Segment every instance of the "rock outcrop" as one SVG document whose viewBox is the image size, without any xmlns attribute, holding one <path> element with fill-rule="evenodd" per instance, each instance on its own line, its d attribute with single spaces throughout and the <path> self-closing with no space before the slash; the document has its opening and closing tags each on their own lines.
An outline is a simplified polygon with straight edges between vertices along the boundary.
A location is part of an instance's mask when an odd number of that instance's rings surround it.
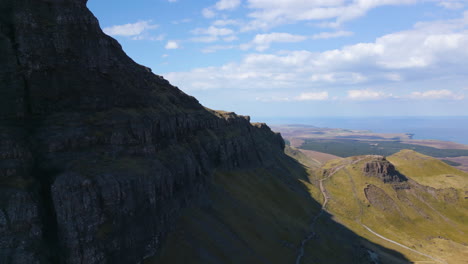
<svg viewBox="0 0 468 264">
<path fill-rule="evenodd" d="M 406 177 L 396 170 L 394 165 L 388 161 L 385 157 L 381 156 L 374 156 L 369 162 L 365 163 L 363 170 L 365 175 L 369 177 L 376 177 L 385 183 L 398 183 L 405 182 L 408 180 Z"/>
<path fill-rule="evenodd" d="M 284 143 L 280 135 L 274 133 L 264 124 L 251 125 L 248 117 L 206 109 L 194 98 L 187 95 L 147 68 L 131 60 L 116 41 L 102 32 L 96 19 L 86 7 L 86 0 L 1 0 L 0 5 L 0 146 L 0 263 L 137 263 L 155 254 L 172 226 L 181 208 L 199 199 L 209 186 L 211 174 L 216 168 L 229 169 L 267 166 L 283 155 Z"/>
</svg>

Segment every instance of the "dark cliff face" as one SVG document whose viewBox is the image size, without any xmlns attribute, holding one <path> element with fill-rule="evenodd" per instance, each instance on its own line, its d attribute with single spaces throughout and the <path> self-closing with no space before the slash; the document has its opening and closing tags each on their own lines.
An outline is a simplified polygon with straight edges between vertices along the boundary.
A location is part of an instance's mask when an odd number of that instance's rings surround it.
<svg viewBox="0 0 468 264">
<path fill-rule="evenodd" d="M 216 168 L 229 169 L 266 166 L 282 156 L 284 141 L 264 124 L 251 125 L 248 118 L 229 113 L 212 111 L 201 106 L 196 99 L 185 94 L 149 69 L 134 62 L 127 56 L 115 40 L 103 34 L 95 17 L 88 11 L 84 0 L 1 0 L 0 5 L 0 135 L 0 263 L 136 263 L 155 254 L 172 226 L 181 208 L 199 199 L 209 186 L 211 174 Z"/>
</svg>

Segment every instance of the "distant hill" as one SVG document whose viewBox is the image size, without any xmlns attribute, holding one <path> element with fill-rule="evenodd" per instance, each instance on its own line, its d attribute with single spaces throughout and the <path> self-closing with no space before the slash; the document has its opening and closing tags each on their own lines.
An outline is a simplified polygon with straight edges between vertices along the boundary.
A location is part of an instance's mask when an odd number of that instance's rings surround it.
<svg viewBox="0 0 468 264">
<path fill-rule="evenodd" d="M 432 263 L 464 263 L 468 256 L 468 174 L 458 170 L 438 160 L 410 150 L 404 150 L 386 158 L 385 157 L 368 155 L 330 161 L 315 172 L 312 181 L 317 186 L 322 182 L 323 192 L 317 199 L 325 193 L 329 200 L 326 209 L 334 218 L 359 235 L 373 242 L 398 251 L 412 261 L 432 261 Z M 307 252 L 311 252 L 334 234 L 331 230 L 317 225 L 316 231 L 320 239 L 310 241 Z M 336 246 L 328 248 L 331 255 Z"/>
</svg>

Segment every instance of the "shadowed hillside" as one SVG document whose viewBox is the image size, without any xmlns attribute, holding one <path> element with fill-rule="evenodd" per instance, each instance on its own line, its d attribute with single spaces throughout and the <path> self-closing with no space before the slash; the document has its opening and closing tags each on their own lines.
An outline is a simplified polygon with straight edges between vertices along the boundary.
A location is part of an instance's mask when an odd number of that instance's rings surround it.
<svg viewBox="0 0 468 264">
<path fill-rule="evenodd" d="M 311 193 L 321 193 L 309 182 L 310 168 L 302 166 L 290 158 L 282 158 L 272 167 L 247 170 L 216 171 L 205 205 L 186 209 L 174 232 L 170 234 L 167 244 L 163 246 L 161 254 L 145 263 L 295 263 L 303 240 L 312 233 L 316 234 L 306 248 L 305 255 L 298 263 L 374 263 L 370 253 L 379 255 L 379 263 L 408 263 L 405 257 L 396 251 L 390 250 L 361 237 L 333 219 L 330 214 L 324 212 L 316 225 L 311 226 L 314 219 L 320 212 L 321 204 L 312 198 Z M 315 243 L 313 247 L 308 246 Z"/>
</svg>

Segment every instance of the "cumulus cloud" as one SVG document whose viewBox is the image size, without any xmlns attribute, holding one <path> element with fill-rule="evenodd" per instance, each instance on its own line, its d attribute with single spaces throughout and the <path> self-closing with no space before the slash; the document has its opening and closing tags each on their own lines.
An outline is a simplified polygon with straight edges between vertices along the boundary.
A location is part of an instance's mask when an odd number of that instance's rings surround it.
<svg viewBox="0 0 468 264">
<path fill-rule="evenodd" d="M 395 99 L 415 100 L 421 98 L 430 100 L 441 99 L 460 100 L 466 98 L 461 94 L 437 89 L 432 83 L 438 82 L 447 85 L 452 80 L 459 83 L 467 78 L 466 61 L 468 61 L 468 12 L 463 18 L 432 22 L 418 23 L 411 29 L 382 36 L 371 42 L 355 44 L 318 52 L 304 50 L 284 51 L 273 53 L 247 53 L 240 61 L 225 64 L 218 67 L 197 68 L 187 72 L 176 72 L 164 74 L 170 81 L 188 91 L 211 89 L 228 89 L 256 91 L 265 91 L 265 96 L 259 99 L 270 101 L 290 101 L 317 98 L 328 100 L 338 95 L 349 101 Z M 249 44 L 249 48 L 257 48 L 261 50 L 278 41 L 302 41 L 306 36 L 278 33 L 258 34 Z M 224 49 L 238 48 L 238 45 L 219 45 L 206 48 L 203 52 L 213 52 Z M 297 96 L 268 96 L 274 91 L 286 91 L 294 92 Z M 417 91 L 411 89 L 424 84 L 427 91 Z M 316 90 L 327 90 L 327 96 Z M 198 32 L 205 33 L 209 31 L 201 30 Z M 212 32 L 222 32 L 217 29 Z"/>
<path fill-rule="evenodd" d="M 224 50 L 236 48 L 236 46 L 234 45 L 215 45 L 206 47 L 201 51 L 204 53 L 212 53 L 216 52 L 220 50 Z"/>
<path fill-rule="evenodd" d="M 464 1 L 452 0 L 445 0 L 447 1 L 442 1 L 438 3 L 438 5 L 443 7 L 447 9 L 461 9 L 465 7 Z"/>
<path fill-rule="evenodd" d="M 196 35 L 203 34 L 218 36 L 221 36 L 230 35 L 234 33 L 234 31 L 228 28 L 221 28 L 213 26 L 211 26 L 207 28 L 198 28 L 192 31 L 193 34 L 198 34 Z"/>
<path fill-rule="evenodd" d="M 263 28 L 267 28 L 286 23 L 291 23 L 299 21 L 308 21 L 335 20 L 327 25 L 331 26 L 337 26 L 347 21 L 355 19 L 364 15 L 370 10 L 377 7 L 387 5 L 405 5 L 417 3 L 419 0 L 382 0 L 378 1 L 362 0 L 347 1 L 345 0 L 319 0 L 315 1 L 293 0 L 248 0 L 248 7 L 253 11 L 248 15 L 253 19 L 250 24 L 245 27 L 245 30 L 249 30 Z"/>
<path fill-rule="evenodd" d="M 179 24 L 188 23 L 192 22 L 192 19 L 188 18 L 186 18 L 184 19 L 172 21 L 172 24 L 178 25 Z"/>
<path fill-rule="evenodd" d="M 316 34 L 315 34 L 310 38 L 315 39 L 324 39 L 337 38 L 342 37 L 351 36 L 355 33 L 348 31 L 344 31 L 340 30 L 342 31 L 330 32 L 323 32 Z"/>
<path fill-rule="evenodd" d="M 329 99 L 329 94 L 326 90 L 321 92 L 310 92 L 302 93 L 297 96 L 292 97 L 283 95 L 275 95 L 267 97 L 255 97 L 256 101 L 267 102 L 287 102 L 308 101 L 325 101 Z"/>
<path fill-rule="evenodd" d="M 195 35 L 199 35 L 199 36 L 191 39 L 192 41 L 199 42 L 212 42 L 217 41 L 222 39 L 223 40 L 227 42 L 233 41 L 234 40 L 238 38 L 234 35 L 236 33 L 231 29 L 223 27 L 209 26 L 211 27 L 205 28 L 198 28 L 194 29 L 191 33 Z"/>
<path fill-rule="evenodd" d="M 202 10 L 202 14 L 204 17 L 209 19 L 215 17 L 216 15 L 216 14 L 213 10 L 212 8 L 205 8 Z"/>
<path fill-rule="evenodd" d="M 109 27 L 104 28 L 103 31 L 107 34 L 113 36 L 133 37 L 136 40 L 145 38 L 143 34 L 148 31 L 151 30 L 158 28 L 158 25 L 154 24 L 151 23 L 151 19 L 147 21 L 140 21 L 135 23 L 131 23 L 122 25 L 117 25 Z"/>
<path fill-rule="evenodd" d="M 287 43 L 299 42 L 303 41 L 307 39 L 307 37 L 299 35 L 297 35 L 286 33 L 282 33 L 272 32 L 274 33 L 262 34 L 257 34 L 251 42 L 242 46 L 243 49 L 248 49 L 254 46 L 257 51 L 264 51 L 268 49 L 272 43 L 278 42 Z"/>
<path fill-rule="evenodd" d="M 220 0 L 215 4 L 215 8 L 219 10 L 232 10 L 237 8 L 241 3 L 241 1 L 239 0 Z"/>
<path fill-rule="evenodd" d="M 355 100 L 378 100 L 391 97 L 393 96 L 391 94 L 387 94 L 383 92 L 370 90 L 349 90 L 348 93 L 348 99 Z"/>
<path fill-rule="evenodd" d="M 240 49 L 247 50 L 254 47 L 257 51 L 264 51 L 270 48 L 271 44 L 276 43 L 293 43 L 300 42 L 304 41 L 308 39 L 325 39 L 341 37 L 345 36 L 349 36 L 353 34 L 352 32 L 344 31 L 339 31 L 335 32 L 324 32 L 313 35 L 310 37 L 306 36 L 287 33 L 274 32 L 265 34 L 257 34 L 251 42 L 240 45 Z"/>
<path fill-rule="evenodd" d="M 176 49 L 180 48 L 180 46 L 178 42 L 176 41 L 171 40 L 167 42 L 165 46 L 165 49 Z"/>
<path fill-rule="evenodd" d="M 206 18 L 211 19 L 209 18 L 214 18 L 217 14 L 216 10 L 217 11 L 228 11 L 233 10 L 240 6 L 241 2 L 241 0 L 221 0 L 217 2 L 216 2 L 214 6 L 207 7 L 202 10 L 202 15 Z"/>
<path fill-rule="evenodd" d="M 300 101 L 321 101 L 326 100 L 330 97 L 329 96 L 328 92 L 324 91 L 325 92 L 311 93 L 303 93 L 296 97 L 295 96 L 295 100 Z"/>
<path fill-rule="evenodd" d="M 217 20 L 212 23 L 213 26 L 221 26 L 237 25 L 241 24 L 241 22 L 237 20 L 229 19 L 219 19 L 221 20 Z"/>
<path fill-rule="evenodd" d="M 441 89 L 443 90 L 432 90 L 421 92 L 414 92 L 409 96 L 410 98 L 419 99 L 442 99 L 457 100 L 461 100 L 465 98 L 466 97 L 462 94 L 455 94 L 455 93 L 451 91 L 446 89 Z"/>
</svg>

